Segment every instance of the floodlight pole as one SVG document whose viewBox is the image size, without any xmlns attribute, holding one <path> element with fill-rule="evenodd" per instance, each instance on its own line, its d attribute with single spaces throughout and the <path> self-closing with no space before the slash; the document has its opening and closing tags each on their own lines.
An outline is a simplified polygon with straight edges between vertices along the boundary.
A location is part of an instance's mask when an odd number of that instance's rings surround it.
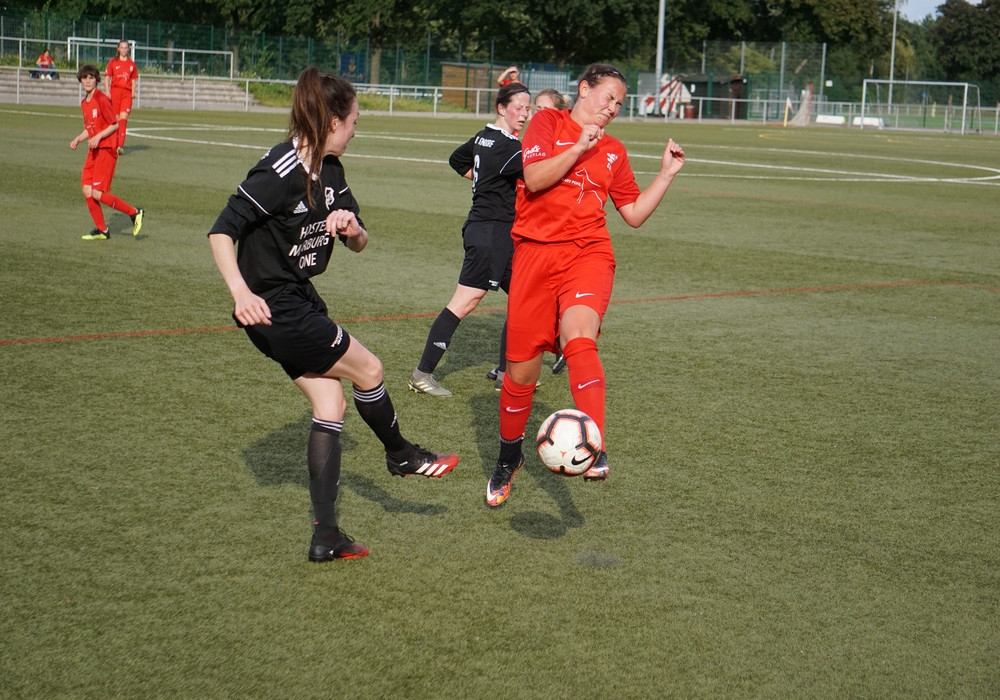
<svg viewBox="0 0 1000 700">
<path fill-rule="evenodd" d="M 893 98 L 894 66 L 895 60 L 897 24 L 899 0 L 895 0 L 894 5 L 894 12 L 891 50 L 890 71 L 889 82 L 888 105 L 891 113 Z"/>
<path fill-rule="evenodd" d="M 655 72 L 656 74 L 654 91 L 654 114 L 658 116 L 661 114 L 660 107 L 660 84 L 663 68 L 665 13 L 666 0 L 659 0 L 659 12 L 657 32 L 657 43 Z"/>
</svg>

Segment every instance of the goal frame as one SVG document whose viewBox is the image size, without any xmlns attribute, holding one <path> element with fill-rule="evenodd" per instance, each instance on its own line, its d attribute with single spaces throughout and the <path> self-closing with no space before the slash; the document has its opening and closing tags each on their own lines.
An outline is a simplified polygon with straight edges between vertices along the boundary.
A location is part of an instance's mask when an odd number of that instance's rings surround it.
<svg viewBox="0 0 1000 700">
<path fill-rule="evenodd" d="M 115 47 L 121 41 L 129 41 L 132 59 L 137 61 L 137 48 L 146 54 L 154 52 L 180 56 L 180 75 L 182 79 L 186 77 L 190 63 L 188 56 L 220 56 L 224 57 L 228 66 L 228 73 L 231 80 L 235 78 L 235 53 L 231 50 L 211 50 L 157 47 L 141 45 L 134 40 L 107 38 L 102 39 L 89 37 L 69 36 L 67 40 L 67 57 L 75 60 L 78 69 L 80 64 L 80 47 L 96 48 L 99 53 L 102 48 Z"/>
<path fill-rule="evenodd" d="M 944 112 L 944 132 L 982 133 L 982 110 L 979 85 L 966 82 L 891 80 L 887 79 L 864 79 L 863 86 L 860 118 L 855 121 L 862 131 L 866 126 L 879 128 L 899 126 L 899 117 L 903 109 L 923 110 L 924 114 L 930 109 L 935 113 L 938 109 Z M 928 105 L 926 98 L 929 90 L 946 90 L 960 88 L 962 96 L 961 105 Z M 922 103 L 893 102 L 893 91 L 898 88 L 905 94 L 921 88 L 924 99 Z M 895 124 L 885 122 L 887 117 L 891 122 L 895 117 Z M 888 98 L 882 102 L 883 93 Z M 870 98 L 875 94 L 874 102 Z M 952 123 L 957 121 L 957 127 Z"/>
</svg>

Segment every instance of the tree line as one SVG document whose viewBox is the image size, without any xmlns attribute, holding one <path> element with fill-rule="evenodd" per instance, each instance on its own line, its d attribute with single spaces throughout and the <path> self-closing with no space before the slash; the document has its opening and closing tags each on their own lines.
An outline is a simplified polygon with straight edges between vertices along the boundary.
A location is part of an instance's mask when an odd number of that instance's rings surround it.
<svg viewBox="0 0 1000 700">
<path fill-rule="evenodd" d="M 659 0 L 509 0 L 502 2 L 479 0 L 378 0 L 49 0 L 43 4 L 11 0 L 7 6 L 31 7 L 65 15 L 90 15 L 224 26 L 232 29 L 318 39 L 365 40 L 376 50 L 383 46 L 421 51 L 432 35 L 437 50 L 470 59 L 579 64 L 602 60 L 646 70 L 654 67 Z M 895 0 L 666 0 L 664 37 L 666 70 L 687 68 L 699 59 L 704 42 L 722 41 L 826 43 L 830 73 L 852 78 L 889 78 Z M 898 17 L 894 63 L 896 79 L 965 81 L 979 83 L 987 100 L 1000 100 L 1000 0 L 984 0 L 976 6 L 964 0 L 946 0 L 938 7 L 939 15 L 914 23 Z"/>
</svg>

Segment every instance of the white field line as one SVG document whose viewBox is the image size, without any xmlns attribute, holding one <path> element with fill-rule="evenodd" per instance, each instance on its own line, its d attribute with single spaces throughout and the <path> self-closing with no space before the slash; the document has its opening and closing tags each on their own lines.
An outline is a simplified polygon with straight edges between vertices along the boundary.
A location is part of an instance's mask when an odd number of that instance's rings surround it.
<svg viewBox="0 0 1000 700">
<path fill-rule="evenodd" d="M 891 173 L 880 173 L 757 163 L 696 158 L 688 158 L 689 163 L 771 171 L 767 174 L 697 173 L 685 172 L 685 177 L 718 179 L 821 182 L 922 183 L 974 184 L 1000 186 L 1000 168 L 957 163 L 865 154 L 851 154 L 851 158 L 904 163 L 917 163 L 945 168 L 966 169 L 989 173 L 988 175 L 960 177 L 930 177 Z M 246 132 L 285 134 L 285 129 L 203 124 L 175 124 L 154 121 L 158 126 L 130 126 L 129 134 L 136 137 L 173 142 L 228 147 L 259 151 L 268 149 L 273 144 L 259 145 L 200 139 L 169 137 L 149 132 Z M 398 136 L 380 132 L 367 132 L 356 135 L 359 140 L 373 139 L 419 143 L 457 145 L 453 140 L 425 137 L 420 138 Z M 828 152 L 806 150 L 751 147 L 707 146 L 725 150 L 822 157 L 834 155 Z M 446 164 L 447 160 L 361 154 L 350 152 L 347 158 L 356 158 L 432 164 Z M 25 114 L 47 117 L 63 117 L 77 119 L 77 115 L 68 115 L 0 109 L 0 113 Z M 659 160 L 661 155 L 630 154 L 630 159 L 634 161 L 642 159 Z M 657 171 L 635 170 L 637 175 L 653 176 Z M 801 173 L 794 175 L 777 175 L 778 171 Z M 650 142 L 641 142 L 636 145 L 658 145 Z M 804 173 L 814 173 L 813 177 L 803 176 Z"/>
<path fill-rule="evenodd" d="M 988 174 L 963 177 L 928 177 L 886 172 L 857 171 L 792 165 L 769 164 L 698 158 L 689 158 L 687 162 L 703 165 L 766 171 L 766 174 L 685 173 L 685 177 L 752 180 L 833 182 L 910 183 L 936 183 L 1000 185 L 1000 168 L 955 163 L 862 154 L 853 154 L 851 158 L 908 164 L 916 163 L 944 168 L 971 170 Z M 134 127 L 129 129 L 129 135 L 152 140 L 238 148 L 261 151 L 271 146 L 161 135 L 153 132 L 231 132 L 284 133 L 284 129 L 205 125 Z M 457 141 L 437 138 L 396 136 L 383 133 L 361 133 L 356 138 L 360 141 L 377 140 L 432 144 L 457 145 Z M 347 158 L 352 158 L 433 164 L 446 164 L 447 160 L 385 155 L 374 155 L 349 152 Z M 743 150 L 757 150 L 780 155 L 827 157 L 835 154 L 797 149 L 748 149 Z M 631 160 L 660 160 L 660 155 L 632 154 Z M 638 175 L 655 175 L 655 171 L 636 170 Z"/>
</svg>

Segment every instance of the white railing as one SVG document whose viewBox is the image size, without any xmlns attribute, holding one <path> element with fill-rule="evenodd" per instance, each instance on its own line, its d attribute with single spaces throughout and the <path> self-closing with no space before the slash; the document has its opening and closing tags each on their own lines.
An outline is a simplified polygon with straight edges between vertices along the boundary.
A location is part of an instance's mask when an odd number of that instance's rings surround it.
<svg viewBox="0 0 1000 700">
<path fill-rule="evenodd" d="M 235 79 L 235 56 L 233 51 L 184 49 L 144 46 L 130 40 L 133 59 L 140 53 L 140 72 L 142 63 L 141 54 L 160 52 L 166 55 L 169 66 L 179 65 L 181 79 L 190 74 L 197 74 L 200 66 L 199 56 L 220 56 L 225 58 L 228 70 L 229 80 Z M 53 42 L 39 39 L 0 36 L 0 42 L 17 44 L 18 68 L 28 67 L 34 69 L 36 59 L 43 49 L 53 47 Z M 81 65 L 80 48 L 108 49 L 108 57 L 112 56 L 119 40 L 115 39 L 99 39 L 72 36 L 67 38 L 65 61 L 73 63 L 77 71 Z M 96 61 L 103 64 L 97 67 L 102 68 L 104 63 L 98 51 Z M 162 65 L 163 60 L 152 61 L 156 65 Z M 38 48 L 29 48 L 34 44 Z M 178 55 L 180 60 L 175 60 Z"/>
<path fill-rule="evenodd" d="M 293 88 L 295 81 L 201 76 L 183 76 L 141 72 L 135 97 L 135 108 L 153 106 L 198 109 L 238 109 L 249 111 L 259 105 L 251 87 L 256 84 L 278 84 Z M 461 116 L 491 119 L 496 91 L 492 88 L 469 88 L 437 86 L 376 85 L 359 83 L 354 85 L 360 95 L 371 94 L 388 98 L 388 115 L 409 114 Z M 667 119 L 672 122 L 780 124 L 784 122 L 787 101 L 774 99 L 697 98 L 668 117 L 645 113 L 643 106 L 648 95 L 628 95 L 620 120 L 637 121 L 653 121 Z M 960 107 L 895 104 L 879 125 L 885 128 L 941 130 L 952 131 L 961 123 Z M 814 100 L 809 124 L 840 123 L 854 128 L 862 115 L 860 103 Z M 0 66 L 0 77 L 5 85 L 12 83 L 14 101 L 8 99 L 6 86 L 0 94 L 0 101 L 29 102 L 38 101 L 34 95 L 26 95 L 23 89 L 34 62 L 18 67 Z M 980 113 L 982 129 L 979 133 L 1000 135 L 1000 103 L 994 108 L 981 108 Z M 80 100 L 79 90 L 63 87 L 65 104 L 75 104 Z M 169 96 L 150 95 L 155 84 L 169 86 Z M 409 110 L 400 106 L 402 99 L 422 103 L 421 109 Z M 218 89 L 220 85 L 237 86 L 240 93 L 224 95 Z M 46 82 L 46 91 L 53 94 L 55 83 Z M 2 77 L 14 73 L 14 80 Z"/>
<path fill-rule="evenodd" d="M 175 55 L 180 54 L 180 74 L 182 78 L 186 77 L 189 67 L 194 66 L 196 74 L 201 62 L 189 60 L 188 56 L 221 56 L 227 58 L 229 79 L 233 79 L 235 75 L 234 52 L 230 50 L 206 50 L 165 47 L 158 47 L 139 45 L 134 41 L 129 41 L 131 48 L 131 55 L 135 61 L 139 53 L 145 53 L 148 59 L 148 53 L 160 53 L 166 55 L 167 63 L 172 67 L 175 63 Z M 101 47 L 121 43 L 116 39 L 99 39 L 72 36 L 67 38 L 67 56 L 74 58 L 78 68 L 80 63 L 79 52 L 81 47 Z M 158 59 L 155 64 L 160 65 L 164 62 Z"/>
</svg>

